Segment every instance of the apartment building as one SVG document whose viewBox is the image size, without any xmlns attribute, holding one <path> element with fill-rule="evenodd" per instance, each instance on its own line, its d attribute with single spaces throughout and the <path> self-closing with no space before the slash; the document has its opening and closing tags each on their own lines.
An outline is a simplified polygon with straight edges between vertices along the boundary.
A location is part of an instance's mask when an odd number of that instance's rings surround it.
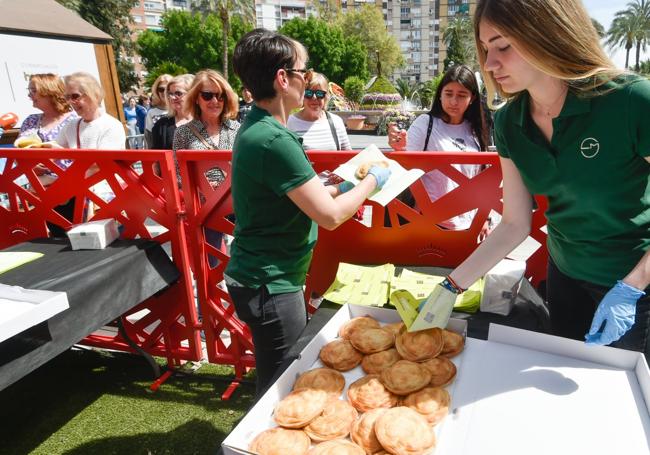
<svg viewBox="0 0 650 455">
<path fill-rule="evenodd" d="M 444 70 L 444 61 L 446 57 L 446 47 L 442 39 L 442 32 L 450 19 L 457 14 L 463 14 L 472 13 L 476 5 L 476 0 L 341 0 L 342 10 L 356 9 L 365 4 L 373 4 L 382 9 L 387 28 L 396 39 L 406 63 L 404 67 L 394 72 L 393 77 L 408 79 L 415 81 L 427 81 Z"/>
<path fill-rule="evenodd" d="M 316 10 L 310 0 L 255 0 L 256 16 L 257 26 L 272 30 L 277 30 L 286 22 L 296 17 L 304 19 L 312 15 L 316 15 Z"/>
</svg>

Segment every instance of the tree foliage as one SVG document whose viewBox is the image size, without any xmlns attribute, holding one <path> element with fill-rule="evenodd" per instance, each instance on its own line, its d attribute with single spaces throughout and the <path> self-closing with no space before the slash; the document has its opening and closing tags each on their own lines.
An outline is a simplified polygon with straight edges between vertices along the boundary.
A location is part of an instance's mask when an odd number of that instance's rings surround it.
<svg viewBox="0 0 650 455">
<path fill-rule="evenodd" d="M 174 76 L 185 74 L 189 72 L 186 68 L 179 65 L 171 62 L 166 61 L 148 71 L 148 73 L 145 79 L 145 84 L 148 89 L 152 87 L 155 81 L 160 75 L 164 74 L 168 74 Z"/>
<path fill-rule="evenodd" d="M 332 81 L 341 84 L 348 76 L 355 75 L 365 79 L 368 75 L 366 60 L 366 48 L 354 37 L 345 37 L 339 26 L 331 25 L 321 19 L 313 17 L 307 19 L 295 18 L 285 23 L 279 31 L 303 44 L 309 53 L 309 65 L 317 71 L 322 73 Z"/>
<path fill-rule="evenodd" d="M 465 64 L 473 68 L 477 68 L 477 61 L 474 40 L 473 27 L 469 15 L 465 14 L 457 14 L 454 18 L 449 21 L 443 31 L 443 41 L 447 48 L 447 54 L 444 63 L 445 70 L 454 64 Z"/>
<path fill-rule="evenodd" d="M 248 0 L 198 0 L 194 5 L 194 9 L 199 11 L 203 14 L 216 13 L 220 19 L 222 31 L 221 35 L 222 47 L 222 74 L 227 75 L 230 73 L 229 68 L 229 60 L 234 49 L 234 42 L 231 46 L 230 40 L 233 25 L 231 17 L 239 19 L 240 23 L 249 25 L 251 30 L 255 20 L 255 2 Z"/>
<path fill-rule="evenodd" d="M 146 30 L 139 37 L 137 41 L 138 50 L 147 69 L 155 67 L 165 62 L 171 62 L 186 68 L 192 73 L 205 68 L 215 68 L 219 61 L 222 49 L 221 42 L 221 27 L 219 18 L 214 14 L 203 16 L 182 11 L 170 11 L 163 15 L 161 21 L 162 31 Z"/>
<path fill-rule="evenodd" d="M 130 13 L 131 9 L 138 4 L 138 0 L 104 0 L 100 1 L 90 0 L 56 0 L 63 6 L 74 11 L 85 20 L 106 33 L 113 38 L 113 47 L 120 88 L 124 92 L 138 86 L 138 78 L 134 71 L 134 67 L 130 59 L 134 54 L 134 47 L 131 37 L 131 31 L 129 27 L 133 23 Z"/>
<path fill-rule="evenodd" d="M 356 38 L 366 47 L 368 70 L 378 75 L 389 74 L 395 69 L 403 66 L 404 62 L 399 46 L 394 36 L 387 31 L 382 12 L 380 8 L 373 5 L 365 4 L 359 10 L 350 11 L 340 16 L 339 23 L 345 36 Z"/>
<path fill-rule="evenodd" d="M 161 25 L 162 31 L 145 30 L 139 37 L 137 41 L 137 47 L 147 71 L 154 72 L 164 64 L 173 64 L 183 68 L 187 72 L 195 73 L 200 70 L 208 68 L 221 70 L 222 57 L 223 53 L 221 19 L 215 14 L 200 15 L 182 11 L 169 11 L 162 16 Z M 240 17 L 234 17 L 231 22 L 231 32 L 228 42 L 228 49 L 231 54 L 238 39 L 253 26 L 244 23 Z M 229 66 L 228 80 L 235 90 L 239 90 L 240 83 Z"/>
<path fill-rule="evenodd" d="M 595 19 L 591 17 L 592 24 L 594 27 L 598 35 L 601 39 L 605 37 L 607 33 L 606 32 L 602 24 Z"/>
<path fill-rule="evenodd" d="M 333 23 L 337 21 L 341 13 L 341 9 L 340 4 L 337 0 L 312 0 L 311 3 L 316 11 L 319 18 L 329 23 Z"/>
<path fill-rule="evenodd" d="M 629 55 L 632 48 L 635 48 L 636 53 L 635 58 L 635 70 L 639 72 L 640 66 L 640 56 L 641 50 L 645 50 L 650 39 L 650 0 L 633 0 L 627 4 L 627 9 L 617 12 L 607 33 L 607 39 L 606 43 L 611 49 L 616 48 L 625 48 L 626 52 L 626 58 L 625 67 L 629 68 Z"/>
<path fill-rule="evenodd" d="M 346 97 L 349 100 L 357 106 L 361 101 L 363 97 L 365 90 L 365 85 L 364 81 L 360 78 L 356 76 L 351 76 L 345 79 L 343 86 Z"/>
</svg>

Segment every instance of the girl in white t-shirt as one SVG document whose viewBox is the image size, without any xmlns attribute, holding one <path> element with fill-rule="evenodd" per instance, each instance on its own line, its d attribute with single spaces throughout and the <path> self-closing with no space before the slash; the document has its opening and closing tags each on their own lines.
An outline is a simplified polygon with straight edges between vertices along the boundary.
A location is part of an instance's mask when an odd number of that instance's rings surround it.
<svg viewBox="0 0 650 455">
<path fill-rule="evenodd" d="M 389 125 L 389 144 L 395 151 L 447 151 L 451 152 L 488 150 L 488 131 L 479 93 L 477 80 L 470 68 L 464 65 L 457 65 L 448 70 L 438 86 L 432 107 L 429 113 L 421 115 L 412 123 L 407 132 L 394 124 Z M 434 201 L 459 185 L 435 169 L 421 177 L 430 199 Z M 442 227 L 454 230 L 469 229 L 476 211 L 474 210 L 440 223 Z M 470 178 L 481 172 L 481 165 L 462 164 L 453 166 Z"/>
</svg>

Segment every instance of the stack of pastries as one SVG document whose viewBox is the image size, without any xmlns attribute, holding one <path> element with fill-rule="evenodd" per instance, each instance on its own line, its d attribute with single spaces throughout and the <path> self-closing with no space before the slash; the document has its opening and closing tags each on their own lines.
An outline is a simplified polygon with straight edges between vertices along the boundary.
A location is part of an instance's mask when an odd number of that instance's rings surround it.
<svg viewBox="0 0 650 455">
<path fill-rule="evenodd" d="M 451 331 L 437 328 L 408 333 L 402 323 L 382 325 L 372 317 L 364 316 L 350 319 L 338 330 L 339 337 L 323 346 L 320 352 L 320 360 L 325 366 L 302 373 L 294 383 L 293 391 L 275 406 L 273 417 L 278 426 L 259 433 L 250 444 L 249 451 L 261 455 L 377 455 L 383 454 L 404 455 L 422 455 L 430 453 L 437 444 L 433 427 L 441 422 L 448 413 L 451 398 L 445 387 L 456 378 L 456 365 L 448 359 L 458 354 L 465 348 L 463 336 Z M 359 366 L 366 374 L 348 385 L 346 400 L 340 398 L 347 384 L 343 373 Z"/>
</svg>

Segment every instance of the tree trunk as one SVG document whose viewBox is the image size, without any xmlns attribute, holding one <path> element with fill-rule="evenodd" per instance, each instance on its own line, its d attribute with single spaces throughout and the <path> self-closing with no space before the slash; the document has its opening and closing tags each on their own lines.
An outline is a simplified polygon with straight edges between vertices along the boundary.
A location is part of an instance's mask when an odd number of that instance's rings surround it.
<svg viewBox="0 0 650 455">
<path fill-rule="evenodd" d="M 635 71 L 638 72 L 639 70 L 640 58 L 640 54 L 641 42 L 639 41 L 637 41 L 636 46 L 636 50 Z"/>
<path fill-rule="evenodd" d="M 628 69 L 629 67 L 629 60 L 630 48 L 628 47 L 626 47 L 626 56 L 625 65 L 625 69 Z"/>
<path fill-rule="evenodd" d="M 222 24 L 222 43 L 223 47 L 222 64 L 223 71 L 222 72 L 225 79 L 228 80 L 228 40 L 230 32 L 230 21 L 228 12 L 227 8 L 227 4 L 220 4 L 220 16 Z"/>
</svg>

